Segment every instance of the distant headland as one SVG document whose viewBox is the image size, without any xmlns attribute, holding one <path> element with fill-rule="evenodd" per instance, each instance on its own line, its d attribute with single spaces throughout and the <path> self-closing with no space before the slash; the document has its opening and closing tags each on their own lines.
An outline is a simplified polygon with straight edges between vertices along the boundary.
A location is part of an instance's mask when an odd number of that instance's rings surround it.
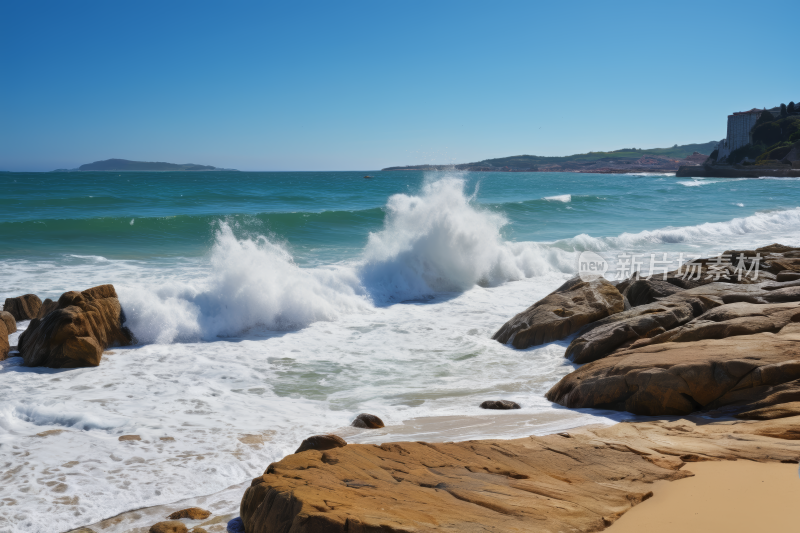
<svg viewBox="0 0 800 533">
<path fill-rule="evenodd" d="M 478 162 L 452 165 L 420 165 L 384 168 L 385 171 L 400 170 L 451 170 L 510 172 L 574 172 L 597 173 L 662 172 L 675 172 L 681 166 L 701 165 L 717 147 L 718 142 L 713 141 L 707 143 L 648 149 L 626 148 L 608 152 L 594 152 L 558 157 L 523 155 L 483 160 Z"/>
<path fill-rule="evenodd" d="M 122 159 L 110 159 L 102 161 L 98 161 L 91 163 L 82 165 L 76 169 L 57 169 L 56 172 L 82 171 L 235 171 L 235 169 L 229 169 L 219 168 L 212 166 L 189 163 L 185 164 L 178 164 L 162 162 L 150 162 L 134 161 Z"/>
</svg>

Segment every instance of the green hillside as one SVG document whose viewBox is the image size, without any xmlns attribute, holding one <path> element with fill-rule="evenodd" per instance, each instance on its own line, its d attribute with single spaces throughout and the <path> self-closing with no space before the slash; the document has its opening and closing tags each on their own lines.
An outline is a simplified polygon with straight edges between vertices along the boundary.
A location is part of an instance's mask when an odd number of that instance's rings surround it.
<svg viewBox="0 0 800 533">
<path fill-rule="evenodd" d="M 607 159 L 612 159 L 616 160 L 625 158 L 638 159 L 645 155 L 665 157 L 672 159 L 683 159 L 697 152 L 704 154 L 710 154 L 717 146 L 717 140 L 708 143 L 684 145 L 680 146 L 676 145 L 670 148 L 661 148 L 645 149 L 627 148 L 609 152 L 592 152 L 560 157 L 555 157 L 523 155 L 484 160 L 469 165 L 520 168 L 528 168 L 539 165 L 548 164 L 561 164 L 575 162 L 582 162 L 601 161 Z"/>
</svg>

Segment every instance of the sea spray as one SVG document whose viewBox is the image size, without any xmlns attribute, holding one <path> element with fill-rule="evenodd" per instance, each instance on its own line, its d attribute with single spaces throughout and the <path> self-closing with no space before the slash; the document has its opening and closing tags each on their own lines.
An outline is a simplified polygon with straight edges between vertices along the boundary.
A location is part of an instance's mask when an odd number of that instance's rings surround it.
<svg viewBox="0 0 800 533">
<path fill-rule="evenodd" d="M 367 312 L 373 306 L 429 297 L 442 292 L 462 292 L 477 285 L 490 286 L 550 272 L 569 272 L 574 268 L 568 252 L 534 243 L 511 243 L 503 240 L 500 230 L 508 222 L 504 215 L 477 207 L 475 193 L 467 195 L 463 179 L 449 177 L 424 184 L 419 195 L 395 194 L 388 199 L 383 230 L 371 233 L 361 258 L 355 262 L 324 268 L 299 268 L 285 247 L 262 235 L 238 239 L 229 223 L 220 220 L 210 255 L 211 272 L 206 279 L 183 282 L 168 282 L 155 287 L 126 287 L 119 290 L 130 328 L 141 343 L 191 342 L 235 335 L 256 327 L 274 330 L 296 329 L 318 321 L 331 321 L 345 313 Z"/>
</svg>

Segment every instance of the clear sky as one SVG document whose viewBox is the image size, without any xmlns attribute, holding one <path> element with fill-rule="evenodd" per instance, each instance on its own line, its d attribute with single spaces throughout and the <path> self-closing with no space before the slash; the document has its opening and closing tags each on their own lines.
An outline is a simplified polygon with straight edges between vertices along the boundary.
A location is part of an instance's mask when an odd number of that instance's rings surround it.
<svg viewBox="0 0 800 533">
<path fill-rule="evenodd" d="M 631 147 L 659 147 L 722 139 L 727 115 L 732 112 L 800 100 L 800 69 L 796 63 L 798 1 L 543 2 L 489 1 L 215 1 L 66 1 L 51 2 L 0 0 L 0 170 L 52 170 L 110 158 L 204 164 L 248 170 L 370 170 L 392 165 L 466 162 L 518 154 L 557 155 Z"/>
</svg>

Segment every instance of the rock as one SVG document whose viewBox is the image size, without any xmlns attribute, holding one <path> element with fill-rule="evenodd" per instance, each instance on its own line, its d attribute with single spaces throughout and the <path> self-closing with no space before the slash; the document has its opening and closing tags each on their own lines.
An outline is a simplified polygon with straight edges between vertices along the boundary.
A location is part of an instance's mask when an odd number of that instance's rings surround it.
<svg viewBox="0 0 800 533">
<path fill-rule="evenodd" d="M 6 330 L 8 335 L 17 331 L 16 321 L 14 317 L 11 313 L 4 311 L 0 311 L 0 319 L 5 325 Z"/>
<path fill-rule="evenodd" d="M 651 303 L 681 291 L 684 289 L 666 281 L 656 280 L 639 279 L 631 282 L 624 291 L 623 295 L 628 301 L 632 307 L 635 307 Z"/>
<path fill-rule="evenodd" d="M 681 415 L 704 409 L 717 409 L 731 405 L 741 405 L 763 398 L 768 389 L 800 378 L 800 332 L 782 331 L 777 334 L 767 333 L 693 342 L 657 344 L 619 351 L 583 366 L 560 380 L 546 395 L 547 399 L 569 408 L 603 408 L 621 410 L 643 415 Z"/>
<path fill-rule="evenodd" d="M 670 342 L 692 342 L 707 339 L 719 339 L 742 335 L 749 335 L 765 332 L 777 333 L 791 322 L 800 322 L 800 303 L 764 304 L 734 303 L 724 305 L 708 311 L 699 317 L 680 327 L 670 330 L 648 339 L 643 339 L 634 343 L 631 348 L 648 345 Z"/>
<path fill-rule="evenodd" d="M 794 442 L 784 439 L 800 426 L 798 419 L 776 420 L 694 424 L 691 420 L 622 423 L 606 428 L 580 428 L 570 431 L 569 438 L 554 435 L 508 440 L 497 439 L 450 443 L 397 442 L 379 445 L 354 443 L 343 448 L 290 455 L 270 465 L 264 475 L 254 478 L 241 500 L 240 515 L 246 533 L 290 532 L 294 533 L 397 532 L 518 532 L 601 531 L 634 506 L 650 497 L 654 481 L 680 479 L 693 475 L 684 467 L 685 460 L 698 461 L 743 459 L 764 462 L 797 461 L 800 451 Z M 780 438 L 760 437 L 767 432 Z"/>
<path fill-rule="evenodd" d="M 480 408 L 485 409 L 503 410 L 516 409 L 522 408 L 515 402 L 507 400 L 496 400 L 494 401 L 488 400 L 480 403 Z"/>
<path fill-rule="evenodd" d="M 19 351 L 25 366 L 45 366 L 53 368 L 72 368 L 99 365 L 103 350 L 111 346 L 133 344 L 133 337 L 129 330 L 123 326 L 125 318 L 113 285 L 103 285 L 80 292 L 73 291 L 62 294 L 58 302 L 58 308 L 51 312 L 41 319 L 33 319 L 25 332 L 19 336 Z"/>
<path fill-rule="evenodd" d="M 188 533 L 188 529 L 186 525 L 182 522 L 178 521 L 165 521 L 154 524 L 150 529 L 148 533 Z"/>
<path fill-rule="evenodd" d="M 611 316 L 588 326 L 579 332 L 578 337 L 571 342 L 565 353 L 565 357 L 578 364 L 584 364 L 604 357 L 625 344 L 645 337 L 657 335 L 689 321 L 696 315 L 690 301 L 665 301 L 640 306 Z M 705 307 L 715 305 L 713 301 L 697 300 Z"/>
<path fill-rule="evenodd" d="M 800 286 L 787 286 L 777 289 L 763 290 L 746 293 L 733 293 L 725 295 L 722 299 L 724 303 L 748 302 L 749 303 L 771 303 L 794 302 L 800 301 Z"/>
<path fill-rule="evenodd" d="M 385 427 L 384 422 L 377 416 L 365 413 L 360 413 L 351 424 L 351 426 L 359 428 L 363 428 L 376 429 Z"/>
<path fill-rule="evenodd" d="M 772 253 L 777 253 L 782 254 L 788 252 L 800 251 L 800 248 L 797 248 L 776 243 L 770 245 L 756 249 L 755 252 L 763 254 Z"/>
<path fill-rule="evenodd" d="M 775 279 L 779 282 L 795 281 L 800 280 L 800 272 L 792 271 L 785 270 L 778 273 Z"/>
<path fill-rule="evenodd" d="M 510 341 L 514 347 L 521 349 L 563 339 L 587 324 L 624 310 L 624 301 L 622 296 L 614 285 L 602 278 L 589 282 L 582 282 L 579 278 L 574 278 L 526 310 L 518 314 L 501 327 L 492 338 L 504 344 Z"/>
<path fill-rule="evenodd" d="M 141 441 L 141 437 L 138 435 L 123 435 L 118 438 L 119 441 Z"/>
<path fill-rule="evenodd" d="M 326 435 L 318 435 L 310 437 L 304 440 L 295 452 L 297 454 L 309 450 L 323 451 L 346 446 L 347 442 L 339 436 L 331 434 Z"/>
<path fill-rule="evenodd" d="M 31 294 L 27 294 L 19 297 L 5 299 L 4 311 L 8 312 L 14 317 L 16 321 L 27 320 L 36 318 L 42 303 L 38 296 Z"/>
<path fill-rule="evenodd" d="M 171 520 L 177 520 L 187 518 L 193 520 L 204 520 L 211 516 L 212 512 L 196 507 L 189 508 L 174 512 L 167 517 Z"/>
<path fill-rule="evenodd" d="M 751 420 L 769 420 L 789 417 L 800 416 L 800 401 L 795 401 L 748 411 L 735 415 L 737 418 Z"/>
<path fill-rule="evenodd" d="M 781 258 L 779 259 L 770 259 L 768 263 L 765 267 L 768 272 L 778 275 L 779 274 L 786 271 L 793 272 L 800 272 L 800 258 Z"/>
<path fill-rule="evenodd" d="M 0 361 L 7 359 L 10 352 L 10 345 L 8 339 L 9 333 L 5 321 L 0 320 Z"/>
<path fill-rule="evenodd" d="M 58 308 L 58 302 L 52 300 L 48 298 L 42 304 L 37 314 L 36 318 L 42 319 L 48 314 Z"/>
</svg>

